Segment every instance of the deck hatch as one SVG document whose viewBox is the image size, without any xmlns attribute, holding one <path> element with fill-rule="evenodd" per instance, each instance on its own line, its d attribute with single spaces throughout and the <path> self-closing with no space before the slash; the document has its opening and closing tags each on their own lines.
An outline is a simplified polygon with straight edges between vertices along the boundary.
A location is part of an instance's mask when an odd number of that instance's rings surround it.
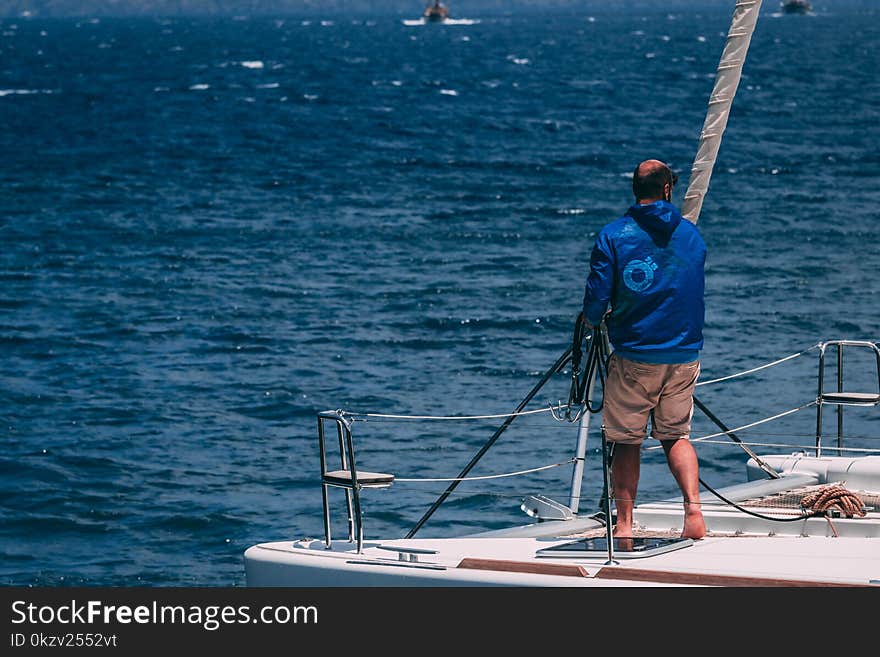
<svg viewBox="0 0 880 657">
<path fill-rule="evenodd" d="M 644 558 L 683 548 L 693 544 L 693 540 L 688 538 L 650 537 L 635 537 L 631 539 L 613 538 L 613 551 L 615 558 Z M 568 558 L 602 556 L 607 555 L 607 546 L 606 537 L 596 537 L 584 538 L 542 549 L 536 552 L 536 557 Z"/>
</svg>

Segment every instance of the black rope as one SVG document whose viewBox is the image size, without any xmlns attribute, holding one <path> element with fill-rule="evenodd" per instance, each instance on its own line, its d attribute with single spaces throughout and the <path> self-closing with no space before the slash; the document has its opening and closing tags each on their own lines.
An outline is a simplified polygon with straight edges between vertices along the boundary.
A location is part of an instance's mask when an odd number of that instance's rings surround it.
<svg viewBox="0 0 880 657">
<path fill-rule="evenodd" d="M 700 477 L 699 482 L 711 493 L 727 504 L 746 514 L 765 520 L 777 522 L 793 522 L 802 520 L 819 515 L 820 512 L 814 511 L 809 512 L 796 517 L 785 518 L 781 518 L 764 515 L 756 512 L 751 511 L 727 499 L 709 485 Z"/>
<path fill-rule="evenodd" d="M 583 315 L 579 314 L 576 320 L 573 334 L 572 355 L 572 378 L 568 403 L 568 409 L 565 417 L 570 423 L 578 420 L 583 411 L 595 414 L 601 412 L 604 405 L 604 387 L 607 374 L 607 366 L 610 355 L 600 327 L 593 327 L 589 337 L 587 333 L 587 327 Z M 592 399 L 588 399 L 590 383 L 598 376 L 603 392 L 603 397 L 595 406 Z M 589 340 L 586 362 L 583 372 L 581 370 L 581 360 L 583 356 L 582 344 L 585 340 Z M 571 409 L 579 406 L 583 409 L 575 416 L 571 416 Z"/>
</svg>

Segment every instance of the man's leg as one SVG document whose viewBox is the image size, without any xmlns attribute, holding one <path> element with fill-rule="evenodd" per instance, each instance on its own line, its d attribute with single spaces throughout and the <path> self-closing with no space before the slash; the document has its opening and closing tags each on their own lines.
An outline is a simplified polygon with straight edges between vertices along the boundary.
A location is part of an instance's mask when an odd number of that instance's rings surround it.
<svg viewBox="0 0 880 657">
<path fill-rule="evenodd" d="M 616 501 L 617 519 L 614 536 L 620 538 L 632 536 L 632 513 L 637 492 L 640 470 L 640 458 L 641 444 L 645 437 L 649 413 L 656 403 L 662 378 L 655 372 L 661 366 L 636 363 L 611 354 L 604 389 L 603 426 L 608 440 L 614 443 L 612 466 L 612 491 Z"/>
<path fill-rule="evenodd" d="M 640 457 L 641 445 L 616 443 L 614 447 L 612 466 L 612 484 L 617 513 L 617 520 L 614 532 L 614 537 L 632 537 L 632 513 L 636 497 L 640 473 Z"/>
<path fill-rule="evenodd" d="M 700 539 L 707 533 L 701 509 L 699 495 L 699 469 L 697 455 L 688 438 L 690 431 L 693 412 L 693 390 L 700 371 L 700 361 L 693 362 L 668 366 L 670 370 L 654 414 L 652 435 L 660 441 L 666 454 L 668 465 L 678 484 L 684 499 L 684 517 L 682 537 Z"/>
<path fill-rule="evenodd" d="M 666 440 L 660 441 L 665 452 L 669 468 L 681 489 L 684 501 L 684 523 L 681 536 L 687 538 L 699 539 L 706 535 L 706 526 L 701 510 L 699 491 L 699 469 L 697 455 L 690 441 L 686 439 Z"/>
</svg>

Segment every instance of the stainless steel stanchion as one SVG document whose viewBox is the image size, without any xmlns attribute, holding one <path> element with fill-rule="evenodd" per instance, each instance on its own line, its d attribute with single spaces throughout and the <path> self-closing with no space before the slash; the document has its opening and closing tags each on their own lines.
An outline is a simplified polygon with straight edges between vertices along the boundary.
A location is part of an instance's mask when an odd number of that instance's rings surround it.
<svg viewBox="0 0 880 657">
<path fill-rule="evenodd" d="M 604 565 L 617 565 L 620 563 L 614 560 L 612 526 L 611 503 L 612 493 L 610 483 L 610 465 L 608 455 L 608 446 L 604 423 L 601 428 L 602 444 L 603 469 L 604 487 L 606 492 L 605 496 L 606 536 L 608 555 L 608 559 Z"/>
</svg>

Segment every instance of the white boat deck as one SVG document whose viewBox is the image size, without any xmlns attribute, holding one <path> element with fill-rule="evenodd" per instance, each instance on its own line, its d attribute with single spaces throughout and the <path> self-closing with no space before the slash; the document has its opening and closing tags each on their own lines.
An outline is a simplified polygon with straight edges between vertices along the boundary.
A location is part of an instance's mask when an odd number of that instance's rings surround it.
<svg viewBox="0 0 880 657">
<path fill-rule="evenodd" d="M 737 505 L 722 503 L 708 493 L 701 495 L 708 536 L 653 553 L 618 552 L 610 563 L 606 551 L 548 556 L 538 551 L 586 538 L 597 538 L 604 545 L 605 527 L 593 517 L 541 522 L 455 538 L 404 538 L 366 541 L 359 555 L 356 543 L 337 539 L 328 550 L 323 540 L 280 541 L 252 546 L 244 555 L 248 586 L 324 587 L 493 586 L 552 587 L 703 586 L 880 587 L 880 457 L 814 457 L 798 454 L 764 457 L 784 474 L 778 479 L 762 478 L 753 461 L 747 464 L 751 480 L 718 491 Z M 653 538 L 677 538 L 681 532 L 682 508 L 680 498 L 640 504 L 634 511 L 634 536 Z M 844 481 L 862 502 L 861 513 L 848 516 L 837 510 L 818 515 L 804 512 L 800 504 L 806 492 Z"/>
<path fill-rule="evenodd" d="M 853 586 L 880 585 L 880 543 L 857 538 L 814 536 L 709 536 L 677 550 L 641 558 L 619 558 L 617 565 L 606 565 L 607 554 L 570 558 L 536 558 L 537 550 L 571 541 L 571 537 L 551 540 L 536 538 L 462 538 L 393 540 L 380 543 L 368 542 L 359 556 L 349 542 L 335 543 L 329 551 L 320 540 L 274 542 L 255 546 L 246 553 L 249 586 L 459 586 L 472 585 L 551 586 L 718 586 Z M 417 562 L 401 561 L 394 552 L 377 546 L 437 551 L 433 554 L 419 554 Z"/>
</svg>

